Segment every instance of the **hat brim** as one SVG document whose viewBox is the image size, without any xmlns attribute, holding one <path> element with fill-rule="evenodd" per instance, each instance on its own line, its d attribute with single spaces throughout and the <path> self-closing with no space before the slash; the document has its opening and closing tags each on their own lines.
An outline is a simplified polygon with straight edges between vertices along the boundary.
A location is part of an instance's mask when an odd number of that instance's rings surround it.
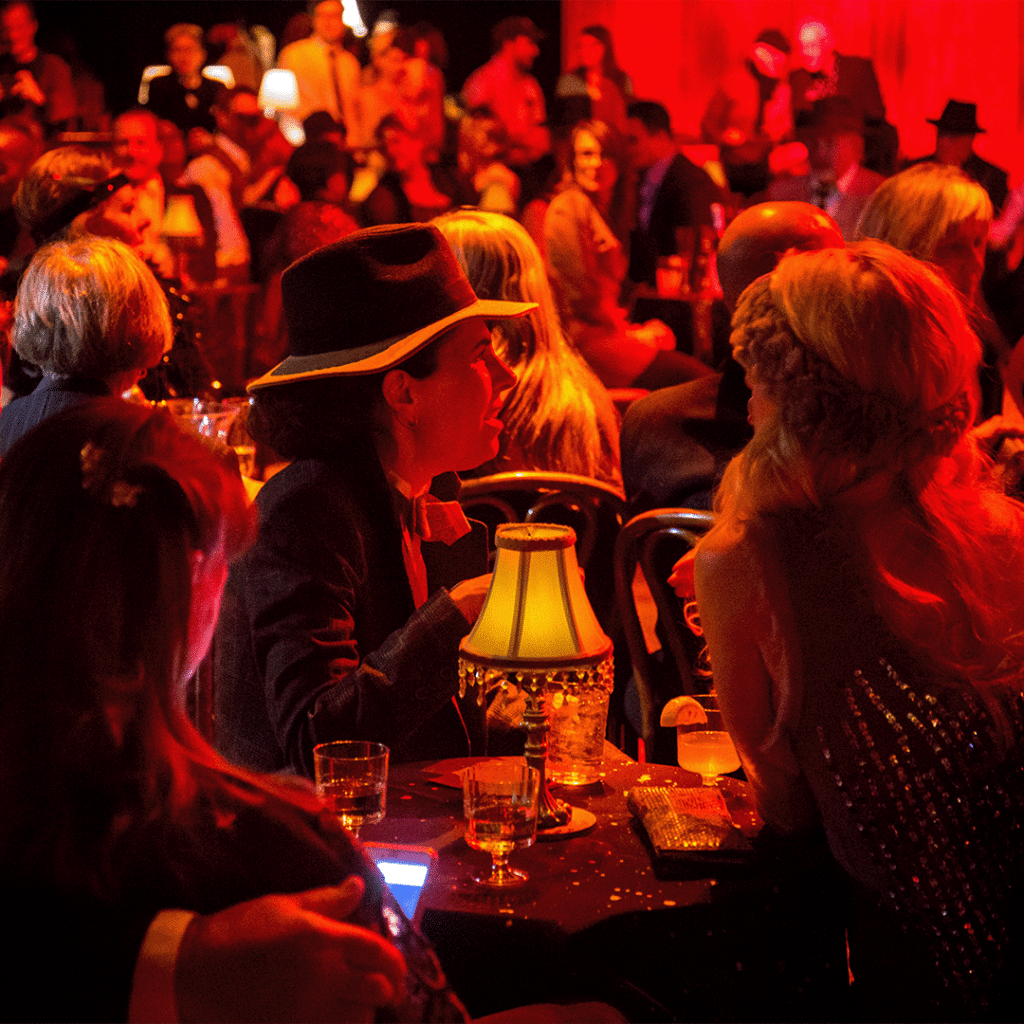
<svg viewBox="0 0 1024 1024">
<path fill-rule="evenodd" d="M 339 350 L 305 356 L 289 356 L 267 373 L 248 384 L 247 389 L 249 393 L 268 387 L 292 382 L 323 377 L 364 375 L 383 372 L 393 368 L 456 325 L 470 318 L 495 319 L 508 319 L 522 317 L 539 306 L 535 303 L 477 299 L 474 303 L 412 333 L 401 338 L 385 340 L 377 345 L 356 349 Z"/>
<path fill-rule="evenodd" d="M 952 125 L 944 122 L 940 119 L 926 119 L 926 122 L 931 124 L 941 131 L 950 134 L 957 134 L 961 135 L 974 134 L 982 134 L 986 133 L 986 129 L 977 125 L 971 126 Z"/>
</svg>

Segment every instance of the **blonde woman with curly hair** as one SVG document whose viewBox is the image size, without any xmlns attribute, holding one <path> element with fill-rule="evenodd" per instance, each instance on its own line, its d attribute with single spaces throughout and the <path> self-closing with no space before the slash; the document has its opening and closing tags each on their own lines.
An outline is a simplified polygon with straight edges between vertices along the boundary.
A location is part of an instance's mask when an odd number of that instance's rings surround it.
<svg viewBox="0 0 1024 1024">
<path fill-rule="evenodd" d="M 754 439 L 729 465 L 716 498 L 716 525 L 696 552 L 696 593 L 721 706 L 766 823 L 783 833 L 824 834 L 844 879 L 850 958 L 860 1020 L 975 1019 L 1004 1006 L 1019 949 L 1016 887 L 1024 868 L 1019 830 L 1024 804 L 1021 684 L 1024 679 L 1024 508 L 986 484 L 985 465 L 971 436 L 979 346 L 955 293 L 925 264 L 876 241 L 790 256 L 744 291 L 733 319 L 732 349 L 747 374 Z"/>
<path fill-rule="evenodd" d="M 542 258 L 533 240 L 519 223 L 501 214 L 464 210 L 443 216 L 436 221 L 479 297 L 537 303 L 537 308 L 515 323 L 510 321 L 496 325 L 495 346 L 502 359 L 515 371 L 518 381 L 507 397 L 500 416 L 505 424 L 497 458 L 486 467 L 486 471 L 539 470 L 574 473 L 617 485 L 621 484 L 618 416 L 608 392 L 562 332 Z"/>
</svg>

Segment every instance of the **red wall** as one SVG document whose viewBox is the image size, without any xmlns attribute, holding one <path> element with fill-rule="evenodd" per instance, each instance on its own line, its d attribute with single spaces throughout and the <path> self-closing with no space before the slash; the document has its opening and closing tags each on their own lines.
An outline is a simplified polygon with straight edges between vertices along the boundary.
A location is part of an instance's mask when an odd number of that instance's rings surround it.
<svg viewBox="0 0 1024 1024">
<path fill-rule="evenodd" d="M 677 134 L 696 136 L 703 109 L 724 74 L 743 60 L 753 39 L 763 28 L 778 27 L 795 43 L 795 24 L 804 16 L 815 15 L 833 26 L 838 51 L 872 57 L 890 119 L 898 128 L 904 154 L 922 156 L 934 148 L 934 129 L 925 119 L 938 117 L 949 98 L 978 103 L 978 123 L 987 129 L 974 146 L 981 155 L 1011 171 L 1011 180 L 1019 181 L 1024 168 L 1019 146 L 1024 119 L 1024 0 L 822 0 L 813 4 L 796 0 L 562 0 L 563 66 L 576 66 L 575 41 L 582 26 L 599 21 L 612 31 L 619 63 L 632 77 L 637 97 L 658 99 L 669 108 Z"/>
</svg>

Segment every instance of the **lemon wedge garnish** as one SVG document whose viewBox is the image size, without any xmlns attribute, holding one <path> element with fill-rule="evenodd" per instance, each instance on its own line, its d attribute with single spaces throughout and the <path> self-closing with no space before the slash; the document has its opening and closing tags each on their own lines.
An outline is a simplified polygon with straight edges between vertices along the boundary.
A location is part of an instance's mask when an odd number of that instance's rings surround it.
<svg viewBox="0 0 1024 1024">
<path fill-rule="evenodd" d="M 704 708 L 697 700 L 690 696 L 683 695 L 674 698 L 667 703 L 662 710 L 660 718 L 660 725 L 664 727 L 675 727 L 679 725 L 689 725 L 708 722 L 707 715 Z"/>
</svg>

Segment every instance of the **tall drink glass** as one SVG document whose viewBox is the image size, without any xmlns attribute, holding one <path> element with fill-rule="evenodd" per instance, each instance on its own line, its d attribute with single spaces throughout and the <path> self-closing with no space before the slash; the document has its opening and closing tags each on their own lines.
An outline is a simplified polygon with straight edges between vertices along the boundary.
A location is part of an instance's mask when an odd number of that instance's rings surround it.
<svg viewBox="0 0 1024 1024">
<path fill-rule="evenodd" d="M 602 763 L 610 695 L 603 688 L 575 695 L 555 693 L 546 698 L 549 724 L 546 770 L 547 779 L 556 784 L 575 786 L 592 784 L 599 780 Z"/>
</svg>

